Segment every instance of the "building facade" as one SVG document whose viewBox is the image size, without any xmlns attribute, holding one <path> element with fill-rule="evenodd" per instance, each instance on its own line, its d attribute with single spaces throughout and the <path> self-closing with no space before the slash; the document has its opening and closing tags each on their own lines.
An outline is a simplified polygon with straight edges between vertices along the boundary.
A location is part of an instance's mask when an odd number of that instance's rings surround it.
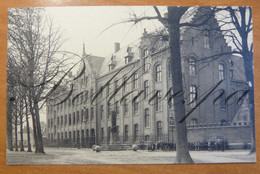
<svg viewBox="0 0 260 174">
<path fill-rule="evenodd" d="M 174 143 L 174 104 L 172 98 L 179 96 L 172 93 L 172 86 L 169 45 L 167 35 L 158 38 L 158 33 L 147 33 L 145 29 L 143 35 L 138 42 L 120 49 L 120 43 L 115 43 L 115 52 L 106 58 L 87 55 L 83 46 L 83 62 L 77 75 L 77 79 L 73 81 L 73 90 L 70 97 L 65 100 L 60 99 L 61 94 L 52 95 L 52 102 L 48 101 L 47 106 L 48 140 L 50 145 L 81 147 L 90 147 L 95 144 L 106 146 L 115 144 L 128 145 L 136 144 L 143 145 L 159 142 L 169 142 Z M 184 87 L 183 92 L 185 99 L 185 108 L 187 113 L 194 110 L 186 120 L 188 127 L 188 139 L 193 142 L 202 141 L 211 136 L 209 129 L 216 128 L 214 135 L 222 136 L 227 139 L 224 134 L 222 128 L 238 126 L 246 130 L 249 135 L 250 123 L 248 113 L 239 111 L 245 98 L 241 98 L 247 87 L 243 67 L 243 58 L 226 54 L 231 51 L 220 31 L 210 30 L 210 26 L 218 24 L 213 16 L 208 25 L 198 28 L 184 28 L 181 34 L 182 76 Z M 218 84 L 222 79 L 221 83 L 204 102 L 200 102 L 214 86 Z M 192 20 L 199 19 L 203 13 L 203 7 L 202 12 L 195 15 Z M 69 86 L 63 93 L 70 93 Z M 200 137 L 193 134 L 200 131 Z"/>
</svg>

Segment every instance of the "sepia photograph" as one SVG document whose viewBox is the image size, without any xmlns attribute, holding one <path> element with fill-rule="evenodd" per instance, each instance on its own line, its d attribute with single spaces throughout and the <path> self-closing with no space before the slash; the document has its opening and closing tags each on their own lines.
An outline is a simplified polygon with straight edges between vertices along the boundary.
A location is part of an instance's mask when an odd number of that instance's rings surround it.
<svg viewBox="0 0 260 174">
<path fill-rule="evenodd" d="M 73 6 L 66 7 L 8 8 L 7 51 L 7 68 L 6 165 L 81 165 L 104 164 L 192 164 L 225 163 L 256 163 L 256 157 L 253 46 L 253 38 L 252 7 L 248 6 Z"/>
</svg>

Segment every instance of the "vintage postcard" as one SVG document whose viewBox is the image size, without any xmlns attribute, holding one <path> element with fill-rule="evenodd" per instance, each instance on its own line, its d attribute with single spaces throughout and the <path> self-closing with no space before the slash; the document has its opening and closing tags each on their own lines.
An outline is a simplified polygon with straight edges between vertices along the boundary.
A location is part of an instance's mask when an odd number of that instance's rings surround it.
<svg viewBox="0 0 260 174">
<path fill-rule="evenodd" d="M 89 164 L 180 164 L 203 163 L 256 163 L 255 140 L 255 124 L 252 21 L 252 7 L 210 6 L 206 7 L 190 6 L 82 6 L 78 7 L 15 8 L 8 9 L 7 74 L 7 137 L 6 161 L 8 165 Z"/>
</svg>

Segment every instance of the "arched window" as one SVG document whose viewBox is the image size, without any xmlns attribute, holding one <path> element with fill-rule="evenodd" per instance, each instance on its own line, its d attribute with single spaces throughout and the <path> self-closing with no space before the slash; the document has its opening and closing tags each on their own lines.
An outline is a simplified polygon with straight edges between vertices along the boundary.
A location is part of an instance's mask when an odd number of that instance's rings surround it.
<svg viewBox="0 0 260 174">
<path fill-rule="evenodd" d="M 193 58 L 189 59 L 189 74 L 192 75 L 196 75 L 196 65 L 195 60 L 196 59 Z"/>
<path fill-rule="evenodd" d="M 196 106 L 197 94 L 197 90 L 196 86 L 192 86 L 194 85 L 190 86 L 190 98 L 189 96 L 190 100 L 190 104 L 189 102 L 190 106 L 191 108 L 192 106 L 192 108 Z"/>
<path fill-rule="evenodd" d="M 159 121 L 157 123 L 157 141 L 161 141 L 162 139 L 162 123 L 163 122 Z"/>
<path fill-rule="evenodd" d="M 150 125 L 150 119 L 149 108 L 146 108 L 145 111 L 144 120 L 145 118 L 145 127 L 149 127 Z"/>
<path fill-rule="evenodd" d="M 225 78 L 225 67 L 223 63 L 220 63 L 218 69 L 219 67 L 219 80 L 224 80 Z"/>
<path fill-rule="evenodd" d="M 139 132 L 138 124 L 135 124 L 134 127 L 134 141 L 138 141 L 138 130 Z"/>
<path fill-rule="evenodd" d="M 156 65 L 155 69 L 156 75 L 155 73 L 155 78 L 156 82 L 160 82 L 161 80 L 161 74 L 162 76 L 161 72 L 162 74 L 161 69 L 161 65 L 159 64 L 160 65 Z"/>
<path fill-rule="evenodd" d="M 149 91 L 149 83 L 147 79 L 145 82 L 144 80 L 144 99 L 146 99 L 148 95 Z"/>
</svg>

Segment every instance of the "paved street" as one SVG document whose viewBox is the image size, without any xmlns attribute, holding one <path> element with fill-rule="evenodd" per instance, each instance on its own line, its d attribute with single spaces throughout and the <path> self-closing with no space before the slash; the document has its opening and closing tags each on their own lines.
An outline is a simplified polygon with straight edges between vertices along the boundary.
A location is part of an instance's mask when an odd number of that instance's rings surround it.
<svg viewBox="0 0 260 174">
<path fill-rule="evenodd" d="M 175 163 L 176 152 L 162 152 L 164 151 L 154 152 L 142 151 L 140 150 L 136 152 L 132 151 L 103 151 L 98 153 L 93 151 L 90 149 L 63 149 L 49 148 L 45 148 L 46 154 L 39 154 L 24 152 L 11 152 L 7 150 L 7 164 L 12 165 L 17 165 L 40 164 L 171 164 Z M 253 162 L 256 160 L 255 155 L 248 155 L 248 151 L 227 151 L 223 152 L 191 151 L 191 155 L 195 163 L 240 163 Z"/>
</svg>

